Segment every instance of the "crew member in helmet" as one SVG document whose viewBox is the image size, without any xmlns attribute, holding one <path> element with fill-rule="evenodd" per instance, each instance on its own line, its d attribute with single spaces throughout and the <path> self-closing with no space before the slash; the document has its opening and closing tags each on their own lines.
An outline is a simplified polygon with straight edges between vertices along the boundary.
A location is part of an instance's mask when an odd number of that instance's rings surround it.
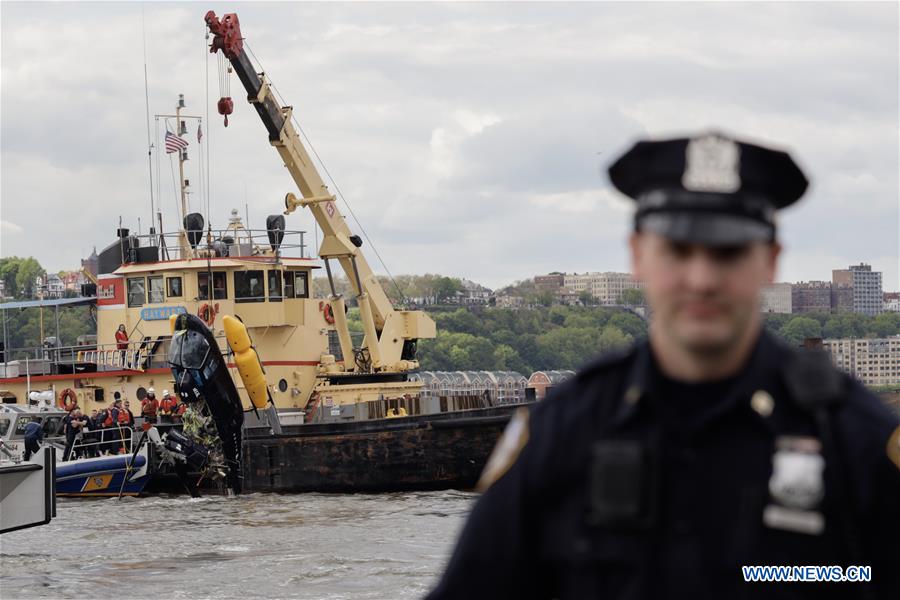
<svg viewBox="0 0 900 600">
<path fill-rule="evenodd" d="M 141 414 L 144 418 L 146 422 L 153 424 L 157 423 L 157 415 L 160 406 L 159 402 L 156 398 L 154 388 L 150 387 L 147 391 L 147 394 L 141 402 Z"/>
<path fill-rule="evenodd" d="M 160 403 L 160 413 L 164 422 L 172 422 L 177 409 L 178 401 L 172 396 L 170 394 L 168 390 L 164 390 L 162 399 Z"/>
</svg>

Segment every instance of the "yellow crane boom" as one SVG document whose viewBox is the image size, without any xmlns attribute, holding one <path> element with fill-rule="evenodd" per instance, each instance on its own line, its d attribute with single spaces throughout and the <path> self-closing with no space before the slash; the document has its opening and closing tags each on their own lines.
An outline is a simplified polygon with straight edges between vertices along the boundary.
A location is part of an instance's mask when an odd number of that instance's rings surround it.
<svg viewBox="0 0 900 600">
<path fill-rule="evenodd" d="M 329 260 L 337 260 L 350 282 L 356 297 L 365 334 L 362 349 L 368 352 L 370 360 L 361 362 L 373 371 L 390 372 L 406 371 L 418 367 L 415 354 L 417 340 L 436 337 L 435 322 L 422 311 L 395 310 L 361 251 L 362 240 L 353 234 L 337 207 L 335 200 L 315 167 L 292 122 L 292 107 L 280 105 L 275 99 L 264 73 L 257 73 L 244 50 L 239 21 L 236 14 L 225 14 L 221 20 L 210 10 L 204 18 L 213 36 L 210 53 L 223 51 L 248 94 L 248 101 L 254 106 L 268 133 L 270 143 L 275 147 L 300 191 L 301 198 L 290 192 L 285 197 L 286 215 L 301 207 L 309 208 L 323 233 L 323 239 L 317 254 L 324 260 L 331 288 L 330 302 L 344 359 L 344 370 L 360 370 L 360 361 L 354 359 L 358 352 L 352 345 L 345 315 L 344 299 L 335 293 Z M 231 99 L 222 99 L 219 104 L 221 114 L 231 113 Z"/>
</svg>

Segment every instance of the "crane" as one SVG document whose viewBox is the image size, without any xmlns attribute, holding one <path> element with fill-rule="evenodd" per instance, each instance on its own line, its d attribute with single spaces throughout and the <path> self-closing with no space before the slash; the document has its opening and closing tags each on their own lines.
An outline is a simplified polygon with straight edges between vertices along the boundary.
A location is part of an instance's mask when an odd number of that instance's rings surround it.
<svg viewBox="0 0 900 600">
<path fill-rule="evenodd" d="M 213 37 L 210 47 L 211 54 L 221 51 L 230 62 L 267 131 L 270 144 L 275 147 L 297 186 L 301 197 L 289 192 L 285 198 L 285 215 L 300 207 L 309 209 L 324 234 L 318 253 L 324 262 L 331 292 L 329 302 L 342 354 L 344 371 L 396 373 L 417 369 L 416 350 L 418 340 L 436 337 L 435 322 L 421 310 L 395 310 L 363 254 L 361 238 L 353 233 L 336 206 L 336 197 L 331 193 L 315 167 L 292 122 L 292 106 L 280 106 L 264 73 L 257 73 L 244 49 L 238 16 L 232 13 L 217 17 L 214 11 L 208 11 L 204 19 Z M 336 260 L 348 278 L 356 298 L 365 335 L 361 347 L 354 349 L 347 323 L 344 298 L 336 293 L 330 260 Z M 222 98 L 218 105 L 220 114 L 227 116 L 233 109 L 231 98 Z"/>
</svg>

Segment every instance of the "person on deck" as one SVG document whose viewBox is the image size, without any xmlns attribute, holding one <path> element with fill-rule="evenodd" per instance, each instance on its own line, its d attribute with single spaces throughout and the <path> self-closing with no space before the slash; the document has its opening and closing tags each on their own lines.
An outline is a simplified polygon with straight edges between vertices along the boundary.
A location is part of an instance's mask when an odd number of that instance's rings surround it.
<svg viewBox="0 0 900 600">
<path fill-rule="evenodd" d="M 126 365 L 126 357 L 128 346 L 129 338 L 124 324 L 120 324 L 115 334 L 116 346 L 120 356 L 120 362 L 123 369 Z"/>
<path fill-rule="evenodd" d="M 106 443 L 102 446 L 105 453 L 110 454 L 114 454 L 118 452 L 118 446 L 117 442 L 119 437 L 117 430 L 118 418 L 122 403 L 119 392 L 115 392 L 114 401 L 104 412 L 102 423 L 103 433 L 103 438 Z"/>
<path fill-rule="evenodd" d="M 160 403 L 160 410 L 163 422 L 174 422 L 174 418 L 177 410 L 178 402 L 173 396 L 171 396 L 168 390 L 164 390 L 162 399 Z"/>
<path fill-rule="evenodd" d="M 147 394 L 141 402 L 141 414 L 144 418 L 146 422 L 153 424 L 157 423 L 157 414 L 160 408 L 159 402 L 156 398 L 154 389 L 152 387 L 147 390 Z"/>
<path fill-rule="evenodd" d="M 128 400 L 125 399 L 123 408 L 120 412 L 118 416 L 118 422 L 121 426 L 126 427 L 134 427 L 134 416 L 130 408 L 130 404 Z"/>
<path fill-rule="evenodd" d="M 178 403 L 173 419 L 174 423 L 181 423 L 183 419 L 183 415 L 184 415 L 187 409 L 187 404 L 182 401 Z"/>
<path fill-rule="evenodd" d="M 40 450 L 43 439 L 43 433 L 40 420 L 38 419 L 27 423 L 24 430 L 24 437 L 25 449 L 23 457 L 24 462 L 30 460 L 32 454 Z"/>
<path fill-rule="evenodd" d="M 100 434 L 101 424 L 99 421 L 99 410 L 93 409 L 90 415 L 85 417 L 87 421 L 86 431 L 83 434 L 86 457 L 96 457 L 99 453 L 99 448 L 97 444 L 100 440 Z"/>
<path fill-rule="evenodd" d="M 82 413 L 81 409 L 76 407 L 63 419 L 66 439 L 66 444 L 63 456 L 63 460 L 70 460 L 76 457 L 73 453 L 73 449 L 78 435 L 82 433 L 84 427 L 89 422 Z M 83 454 L 83 450 L 79 447 L 78 455 Z"/>
</svg>

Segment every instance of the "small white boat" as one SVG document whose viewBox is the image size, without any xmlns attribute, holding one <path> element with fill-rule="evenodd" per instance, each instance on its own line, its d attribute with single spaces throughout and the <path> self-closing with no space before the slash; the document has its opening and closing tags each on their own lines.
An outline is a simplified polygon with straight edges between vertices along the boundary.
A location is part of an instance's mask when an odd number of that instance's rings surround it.
<svg viewBox="0 0 900 600">
<path fill-rule="evenodd" d="M 50 448 L 43 448 L 28 461 L 20 460 L 7 449 L 4 444 L 0 448 L 0 534 L 25 528 L 46 524 L 56 515 L 56 505 L 54 485 L 55 477 L 55 452 Z"/>
</svg>

